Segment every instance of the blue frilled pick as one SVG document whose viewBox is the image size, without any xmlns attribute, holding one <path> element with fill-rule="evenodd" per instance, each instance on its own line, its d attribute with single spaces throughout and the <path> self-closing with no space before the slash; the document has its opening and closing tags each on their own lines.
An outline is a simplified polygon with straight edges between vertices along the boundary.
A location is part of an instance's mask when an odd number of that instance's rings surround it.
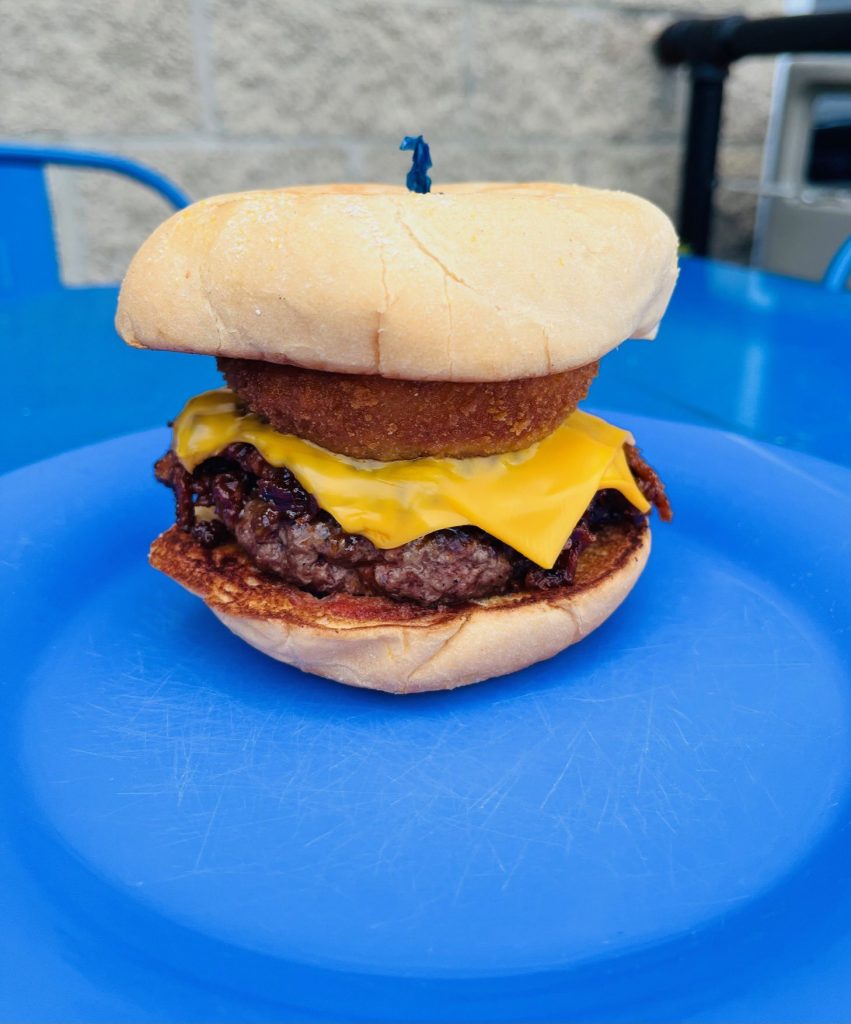
<svg viewBox="0 0 851 1024">
<path fill-rule="evenodd" d="M 424 194 L 430 192 L 431 179 L 426 172 L 432 167 L 429 146 L 420 135 L 415 137 L 406 135 L 400 146 L 400 150 L 413 150 L 412 166 L 406 177 L 406 186 L 411 191 Z"/>
</svg>

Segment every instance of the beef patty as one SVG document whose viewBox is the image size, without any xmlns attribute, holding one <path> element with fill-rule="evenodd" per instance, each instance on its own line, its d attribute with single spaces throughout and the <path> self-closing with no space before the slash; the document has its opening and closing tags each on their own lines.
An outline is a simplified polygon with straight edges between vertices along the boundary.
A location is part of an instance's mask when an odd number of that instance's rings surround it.
<svg viewBox="0 0 851 1024">
<path fill-rule="evenodd" d="M 285 468 L 272 467 L 252 445 L 237 443 L 188 472 L 171 450 L 155 465 L 156 478 L 175 491 L 177 525 L 206 549 L 234 539 L 261 569 L 320 596 L 332 594 L 378 595 L 428 606 L 455 604 L 513 590 L 544 589 L 571 584 L 580 553 L 594 541 L 594 530 L 623 520 L 641 523 L 646 519 L 615 490 L 598 491 L 551 570 L 542 569 L 517 551 L 476 527 L 466 526 L 437 531 L 392 549 L 378 549 L 366 537 L 346 533 Z M 670 518 L 670 507 L 660 480 L 633 446 L 627 446 L 628 461 L 643 493 L 665 520 Z"/>
</svg>

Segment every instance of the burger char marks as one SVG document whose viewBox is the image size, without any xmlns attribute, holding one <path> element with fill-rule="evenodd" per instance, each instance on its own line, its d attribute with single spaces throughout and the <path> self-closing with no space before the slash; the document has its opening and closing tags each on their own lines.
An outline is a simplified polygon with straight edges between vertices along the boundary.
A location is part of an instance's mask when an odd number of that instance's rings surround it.
<svg viewBox="0 0 851 1024">
<path fill-rule="evenodd" d="M 178 525 L 206 549 L 234 538 L 260 569 L 298 585 L 319 597 L 330 594 L 373 595 L 430 606 L 451 605 L 510 591 L 549 589 L 572 584 L 580 553 L 595 541 L 594 530 L 615 522 L 645 520 L 617 491 L 599 491 L 567 542 L 553 569 L 545 570 L 477 527 L 461 527 L 438 531 L 393 549 L 377 549 L 365 536 L 347 534 L 286 469 L 270 466 L 250 444 L 234 444 L 189 473 L 170 451 L 155 465 L 156 478 L 174 490 Z M 671 510 L 660 480 L 631 445 L 626 454 L 641 489 L 667 520 Z M 213 510 L 215 517 L 197 515 L 199 507 Z"/>
<path fill-rule="evenodd" d="M 668 522 L 672 520 L 672 509 L 663 484 L 655 470 L 641 458 L 640 450 L 634 445 L 626 444 L 625 449 L 628 464 L 644 496 L 657 510 L 662 520 Z"/>
<path fill-rule="evenodd" d="M 317 593 L 380 594 L 428 605 L 459 602 L 506 590 L 513 567 L 506 548 L 479 531 L 442 530 L 393 549 L 379 550 L 363 536 L 347 534 L 329 515 L 287 521 L 272 514 L 267 502 L 255 499 L 247 504 L 234 536 L 259 567 Z"/>
</svg>

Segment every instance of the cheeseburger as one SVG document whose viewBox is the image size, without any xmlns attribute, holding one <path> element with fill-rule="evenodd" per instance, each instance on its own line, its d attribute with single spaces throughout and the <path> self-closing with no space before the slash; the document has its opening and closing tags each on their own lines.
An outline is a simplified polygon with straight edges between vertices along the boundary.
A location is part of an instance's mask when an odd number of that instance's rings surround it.
<svg viewBox="0 0 851 1024">
<path fill-rule="evenodd" d="M 557 184 L 464 184 L 424 195 L 385 185 L 335 185 L 233 194 L 204 200 L 176 214 L 157 229 L 134 258 L 121 288 L 116 328 L 129 345 L 215 356 L 226 386 L 191 398 L 174 422 L 172 445 L 155 466 L 156 478 L 175 491 L 177 523 L 152 543 L 150 562 L 203 600 L 229 629 L 271 657 L 347 684 L 396 692 L 452 688 L 522 668 L 576 643 L 602 623 L 626 597 L 645 565 L 650 548 L 649 512 L 671 517 L 662 485 L 626 431 L 578 409 L 604 355 L 627 338 L 653 338 L 677 278 L 675 234 L 669 221 L 654 205 L 628 194 Z"/>
</svg>

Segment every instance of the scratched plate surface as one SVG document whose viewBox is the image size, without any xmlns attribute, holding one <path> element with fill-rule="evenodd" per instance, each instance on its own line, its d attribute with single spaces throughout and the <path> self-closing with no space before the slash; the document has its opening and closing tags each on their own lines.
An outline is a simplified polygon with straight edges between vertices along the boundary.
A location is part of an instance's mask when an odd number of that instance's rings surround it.
<svg viewBox="0 0 851 1024">
<path fill-rule="evenodd" d="M 150 463 L 167 442 L 164 432 L 142 433 L 42 463 L 0 480 L 8 543 L 0 568 L 6 672 L 0 796 L 3 802 L 0 893 L 7 923 L 0 947 L 3 1019 L 297 1019 L 314 1018 L 581 1019 L 724 1019 L 725 1000 L 754 1021 L 770 996 L 792 990 L 815 957 L 826 961 L 846 938 L 849 848 L 849 609 L 851 472 L 704 429 L 622 417 L 670 485 L 676 522 L 655 527 L 651 564 L 624 608 L 580 647 L 511 677 L 450 693 L 401 698 L 350 690 L 268 661 L 225 632 L 200 603 L 145 565 L 147 543 L 170 518 L 169 495 L 151 483 Z M 817 1018 L 819 993 L 804 1008 Z"/>
</svg>

